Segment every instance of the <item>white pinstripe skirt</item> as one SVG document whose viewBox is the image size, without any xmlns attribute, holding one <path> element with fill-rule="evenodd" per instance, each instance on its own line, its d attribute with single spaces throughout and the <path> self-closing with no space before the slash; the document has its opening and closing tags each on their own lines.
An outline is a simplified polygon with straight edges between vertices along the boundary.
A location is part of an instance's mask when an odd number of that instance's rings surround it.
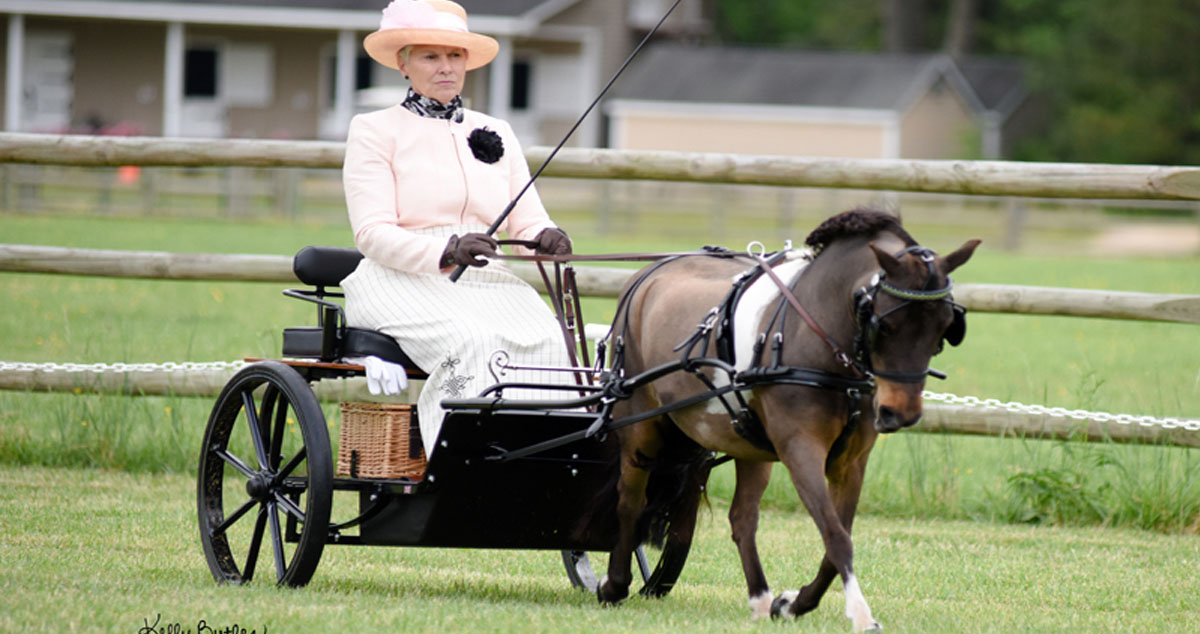
<svg viewBox="0 0 1200 634">
<path fill-rule="evenodd" d="M 495 382 L 488 368 L 489 357 L 498 349 L 508 352 L 511 364 L 526 366 L 570 367 L 562 332 L 551 310 L 533 287 L 514 275 L 502 262 L 494 261 L 484 268 L 470 267 L 455 284 L 444 274 L 414 273 L 390 269 L 364 257 L 354 272 L 342 282 L 348 325 L 381 331 L 393 337 L 408 356 L 429 375 L 418 399 L 418 415 L 427 457 L 431 455 L 445 414 L 440 405 L 442 399 L 474 396 Z M 569 373 L 518 371 L 501 378 L 505 381 L 567 383 L 573 381 Z M 575 396 L 570 392 L 547 390 L 505 390 L 505 397 L 559 399 Z M 451 225 L 416 231 L 422 234 L 449 238 L 453 234 L 487 231 L 484 227 Z"/>
</svg>

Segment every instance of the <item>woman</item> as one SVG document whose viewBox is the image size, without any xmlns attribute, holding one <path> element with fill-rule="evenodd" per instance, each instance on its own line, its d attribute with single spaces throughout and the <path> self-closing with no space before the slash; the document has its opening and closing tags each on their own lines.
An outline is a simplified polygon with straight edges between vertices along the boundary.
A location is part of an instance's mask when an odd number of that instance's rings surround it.
<svg viewBox="0 0 1200 634">
<path fill-rule="evenodd" d="M 462 107 L 460 95 L 467 71 L 487 65 L 495 56 L 499 46 L 493 38 L 469 32 L 463 7 L 449 0 L 394 0 L 384 11 L 379 30 L 367 36 L 363 46 L 374 60 L 403 74 L 412 83 L 404 103 L 387 109 L 356 116 L 350 124 L 343 173 L 345 194 L 356 246 L 366 256 L 344 283 L 348 324 L 389 333 L 429 376 L 418 400 L 418 415 L 427 457 L 431 454 L 444 416 L 441 399 L 474 396 L 492 382 L 487 363 L 493 352 L 503 348 L 517 365 L 567 367 L 569 362 L 559 324 L 535 290 L 498 262 L 486 259 L 498 253 L 498 243 L 485 231 L 529 180 L 529 170 L 516 137 L 506 122 Z M 538 254 L 570 254 L 571 240 L 549 218 L 534 188 L 529 188 L 500 229 L 513 238 L 535 242 Z M 569 378 L 559 373 L 526 371 L 515 380 L 564 382 Z M 510 395 L 551 399 L 558 393 L 523 391 Z M 461 264 L 472 267 L 454 284 L 449 273 Z"/>
</svg>

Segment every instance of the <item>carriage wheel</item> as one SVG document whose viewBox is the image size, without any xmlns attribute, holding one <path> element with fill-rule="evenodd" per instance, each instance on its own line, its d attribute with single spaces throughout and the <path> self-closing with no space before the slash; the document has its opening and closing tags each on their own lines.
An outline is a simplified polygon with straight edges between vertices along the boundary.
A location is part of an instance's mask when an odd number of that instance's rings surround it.
<svg viewBox="0 0 1200 634">
<path fill-rule="evenodd" d="M 643 596 L 653 598 L 661 598 L 669 593 L 682 571 L 690 549 L 690 543 L 681 543 L 668 541 L 659 553 L 656 565 L 651 569 L 649 558 L 643 546 L 639 546 L 633 553 L 644 584 L 639 593 Z M 592 568 L 587 552 L 577 551 L 562 551 L 563 562 L 569 579 L 573 586 L 581 589 L 591 594 L 595 594 L 599 580 Z"/>
<path fill-rule="evenodd" d="M 273 566 L 278 586 L 304 586 L 314 574 L 327 538 L 332 497 L 332 458 L 324 415 L 307 381 L 289 365 L 269 360 L 244 367 L 224 387 L 209 418 L 199 462 L 198 493 L 199 526 L 205 555 L 214 578 L 219 582 L 240 584 L 252 581 L 258 564 Z M 265 562 L 258 561 L 266 550 Z"/>
</svg>

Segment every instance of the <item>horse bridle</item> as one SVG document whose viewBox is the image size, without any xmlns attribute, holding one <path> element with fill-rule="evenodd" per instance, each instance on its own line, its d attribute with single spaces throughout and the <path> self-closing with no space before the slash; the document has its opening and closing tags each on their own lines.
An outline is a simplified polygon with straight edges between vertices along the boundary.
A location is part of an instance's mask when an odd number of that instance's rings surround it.
<svg viewBox="0 0 1200 634">
<path fill-rule="evenodd" d="M 931 368 L 912 373 L 883 371 L 872 367 L 870 355 L 878 336 L 881 323 L 887 316 L 915 302 L 949 302 L 954 311 L 954 323 L 947 332 L 954 346 L 961 342 L 961 337 L 952 334 L 965 329 L 965 308 L 954 302 L 952 297 L 953 281 L 948 276 L 944 287 L 930 289 L 936 282 L 934 263 L 936 255 L 931 249 L 918 245 L 912 245 L 893 255 L 898 258 L 906 254 L 915 254 L 925 265 L 928 270 L 924 289 L 908 289 L 896 287 L 888 282 L 882 270 L 873 276 L 869 284 L 856 291 L 854 298 L 859 326 L 859 332 L 855 345 L 855 357 L 871 374 L 890 381 L 904 383 L 917 383 L 929 376 L 945 379 L 945 375 Z M 880 291 L 902 301 L 882 313 L 875 312 L 875 301 Z M 944 336 L 935 354 L 940 353 L 948 336 Z"/>
</svg>

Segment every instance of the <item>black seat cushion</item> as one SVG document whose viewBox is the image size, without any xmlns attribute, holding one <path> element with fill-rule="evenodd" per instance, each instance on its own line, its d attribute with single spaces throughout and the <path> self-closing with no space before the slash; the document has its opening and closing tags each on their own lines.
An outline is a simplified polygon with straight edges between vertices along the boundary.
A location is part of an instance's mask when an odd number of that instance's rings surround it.
<svg viewBox="0 0 1200 634">
<path fill-rule="evenodd" d="M 336 362 L 348 357 L 376 356 L 384 360 L 399 364 L 409 370 L 411 374 L 425 374 L 422 370 L 409 358 L 392 337 L 378 331 L 351 327 L 346 329 L 346 336 L 339 350 L 335 350 L 331 358 L 322 357 L 323 329 L 318 327 L 285 328 L 283 340 L 283 356 L 288 357 L 316 359 L 327 362 Z"/>
<path fill-rule="evenodd" d="M 307 246 L 299 251 L 294 257 L 293 264 L 294 273 L 300 281 L 308 285 L 324 287 L 339 286 L 344 278 L 354 271 L 364 256 L 358 250 L 349 248 L 318 246 Z"/>
</svg>

